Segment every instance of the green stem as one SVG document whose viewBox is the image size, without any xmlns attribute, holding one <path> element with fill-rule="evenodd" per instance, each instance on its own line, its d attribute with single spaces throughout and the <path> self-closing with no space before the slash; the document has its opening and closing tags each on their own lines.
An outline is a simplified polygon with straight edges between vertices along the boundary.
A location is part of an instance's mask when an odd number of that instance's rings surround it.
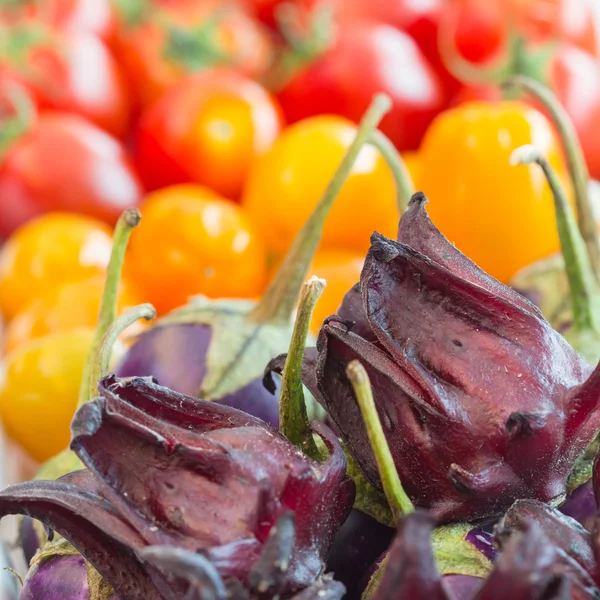
<svg viewBox="0 0 600 600">
<path fill-rule="evenodd" d="M 511 163 L 528 165 L 535 163 L 543 170 L 554 198 L 557 226 L 568 280 L 571 293 L 573 312 L 573 325 L 575 329 L 600 331 L 600 314 L 595 308 L 599 293 L 592 265 L 588 255 L 585 243 L 578 228 L 576 220 L 558 176 L 546 159 L 536 147 L 531 145 L 527 145 L 516 149 L 511 156 Z"/>
<path fill-rule="evenodd" d="M 336 198 L 352 171 L 355 162 L 363 146 L 369 139 L 383 117 L 391 109 L 391 100 L 387 95 L 377 94 L 359 125 L 355 138 L 315 209 L 297 236 L 280 269 L 261 300 L 250 314 L 250 318 L 259 323 L 284 324 L 289 322 L 297 303 L 299 292 L 310 264 L 320 241 L 325 221 Z"/>
<path fill-rule="evenodd" d="M 104 335 L 115 319 L 117 307 L 117 301 L 122 268 L 126 249 L 133 228 L 139 224 L 142 216 L 137 208 L 130 208 L 125 210 L 119 219 L 114 231 L 112 251 L 107 269 L 106 279 L 98 319 L 94 336 L 87 358 L 82 377 L 79 396 L 78 408 L 91 399 L 89 391 L 95 383 L 91 375 L 98 360 L 98 356 Z"/>
<path fill-rule="evenodd" d="M 584 155 L 577 133 L 569 116 L 564 109 L 553 92 L 547 87 L 528 77 L 522 76 L 516 76 L 505 82 L 504 87 L 512 88 L 535 98 L 544 108 L 551 119 L 560 137 L 566 158 L 573 186 L 578 214 L 578 221 L 579 229 L 585 241 L 592 264 L 597 278 L 600 278 L 600 242 L 589 196 L 589 175 Z"/>
<path fill-rule="evenodd" d="M 397 204 L 400 215 L 403 215 L 407 208 L 410 200 L 416 191 L 411 175 L 402 158 L 389 138 L 377 129 L 372 135 L 369 142 L 372 145 L 378 150 L 388 165 L 395 181 L 397 196 Z"/>
<path fill-rule="evenodd" d="M 309 430 L 309 422 L 305 402 L 302 380 L 302 367 L 307 337 L 313 312 L 316 304 L 325 289 L 326 284 L 325 280 L 314 277 L 303 284 L 298 311 L 295 322 L 285 366 L 283 371 L 280 398 L 280 431 L 290 442 L 303 449 L 306 454 L 314 458 L 319 457 L 316 445 Z"/>
<path fill-rule="evenodd" d="M 370 444 L 375 456 L 384 491 L 395 521 L 399 522 L 402 516 L 414 510 L 414 506 L 403 488 L 380 420 L 376 408 L 368 375 L 362 364 L 357 360 L 353 360 L 347 365 L 346 373 L 353 387 L 365 424 Z"/>
<path fill-rule="evenodd" d="M 93 365 L 89 381 L 88 398 L 93 398 L 96 394 L 98 381 L 108 373 L 110 366 L 110 361 L 114 344 L 122 333 L 139 319 L 151 320 L 156 317 L 156 312 L 153 306 L 149 304 L 143 304 L 129 310 L 115 320 L 105 332 L 100 345 L 96 360 Z"/>
</svg>

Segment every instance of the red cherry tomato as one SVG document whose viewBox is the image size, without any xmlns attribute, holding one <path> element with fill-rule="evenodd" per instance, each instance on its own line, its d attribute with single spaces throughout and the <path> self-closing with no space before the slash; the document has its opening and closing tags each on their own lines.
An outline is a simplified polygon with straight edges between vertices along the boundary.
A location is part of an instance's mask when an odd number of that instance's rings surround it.
<svg viewBox="0 0 600 600">
<path fill-rule="evenodd" d="M 20 0 L 16 2 L 10 2 L 0 5 L 0 16 L 4 17 L 9 20 L 38 19 L 63 31 L 75 32 L 91 34 L 107 41 L 114 35 L 116 26 L 115 14 L 110 0 Z"/>
<path fill-rule="evenodd" d="M 209 187 L 231 199 L 236 199 L 240 194 L 249 169 L 255 158 L 268 150 L 279 135 L 281 122 L 278 107 L 267 91 L 258 84 L 233 71 L 227 70 L 214 70 L 201 73 L 184 80 L 165 95 L 142 116 L 136 142 L 136 163 L 146 186 L 152 190 L 178 183 L 195 182 Z"/>
<path fill-rule="evenodd" d="M 115 222 L 125 208 L 139 203 L 142 193 L 141 187 L 123 147 L 116 139 L 79 116 L 55 112 L 42 114 L 26 133 L 10 145 L 0 164 L 0 236 L 9 234 L 17 227 L 37 215 L 56 210 L 68 210 L 96 217 L 111 223 Z"/>
<path fill-rule="evenodd" d="M 192 0 L 176 0 L 169 3 L 155 0 L 144 17 L 133 25 L 123 27 L 119 37 L 117 52 L 141 106 L 148 106 L 187 75 L 214 66 L 230 66 L 252 78 L 258 78 L 264 74 L 272 62 L 272 44 L 269 32 L 246 12 L 234 4 L 223 5 L 215 0 L 205 0 L 199 3 Z"/>
<path fill-rule="evenodd" d="M 334 46 L 296 77 L 278 95 L 288 120 L 294 122 L 309 116 L 326 113 L 344 116 L 355 121 L 360 120 L 376 92 L 385 92 L 393 99 L 393 109 L 384 117 L 380 129 L 389 136 L 399 149 L 416 149 L 429 123 L 444 106 L 445 100 L 440 81 L 412 38 L 405 33 L 388 25 L 366 22 L 361 24 L 357 22 L 340 26 Z"/>
<path fill-rule="evenodd" d="M 5 41 L 9 49 L 0 55 L 0 77 L 8 77 L 19 80 L 31 90 L 41 108 L 52 108 L 80 114 L 114 135 L 123 136 L 128 129 L 131 113 L 131 102 L 126 83 L 118 65 L 108 49 L 97 37 L 88 34 L 59 32 L 35 23 L 22 23 L 10 28 Z"/>
<path fill-rule="evenodd" d="M 321 0 L 242 0 L 244 4 L 250 7 L 261 21 L 272 27 L 277 27 L 277 11 L 282 4 L 292 4 L 302 9 L 312 10 Z"/>
</svg>

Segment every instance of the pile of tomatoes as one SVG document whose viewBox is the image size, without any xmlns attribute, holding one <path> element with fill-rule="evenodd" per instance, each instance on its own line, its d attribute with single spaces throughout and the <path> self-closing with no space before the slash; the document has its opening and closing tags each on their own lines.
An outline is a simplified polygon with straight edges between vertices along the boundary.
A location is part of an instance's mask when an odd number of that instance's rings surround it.
<svg viewBox="0 0 600 600">
<path fill-rule="evenodd" d="M 13 0 L 0 3 L 0 240 L 0 310 L 5 322 L 3 339 L 5 380 L 0 411 L 7 428 L 18 440 L 30 434 L 18 430 L 23 401 L 11 403 L 9 397 L 30 398 L 30 406 L 49 427 L 73 413 L 83 363 L 98 310 L 111 242 L 111 229 L 125 206 L 140 206 L 144 223 L 132 234 L 121 290 L 121 308 L 150 301 L 162 315 L 194 296 L 258 298 L 324 190 L 354 134 L 356 124 L 376 92 L 386 92 L 394 104 L 380 127 L 405 158 L 415 184 L 431 197 L 431 213 L 443 232 L 492 274 L 506 281 L 517 269 L 558 249 L 551 197 L 529 170 L 510 171 L 507 158 L 515 144 L 540 142 L 560 171 L 562 158 L 548 121 L 529 105 L 503 102 L 491 72 L 504 76 L 517 66 L 550 84 L 573 119 L 592 174 L 600 179 L 600 139 L 593 124 L 600 122 L 600 80 L 597 37 L 588 0 L 245 0 Z M 314 318 L 314 331 L 358 278 L 373 230 L 394 237 L 398 216 L 393 175 L 378 151 L 368 145 L 362 152 L 329 217 L 312 270 L 329 282 Z M 40 460 L 67 445 L 65 436 L 25 444 Z M 49 397 L 65 399 L 42 411 L 40 407 Z M 514 241 L 500 257 L 497 248 L 506 239 Z M 532 226 L 545 232 L 529 241 Z"/>
</svg>

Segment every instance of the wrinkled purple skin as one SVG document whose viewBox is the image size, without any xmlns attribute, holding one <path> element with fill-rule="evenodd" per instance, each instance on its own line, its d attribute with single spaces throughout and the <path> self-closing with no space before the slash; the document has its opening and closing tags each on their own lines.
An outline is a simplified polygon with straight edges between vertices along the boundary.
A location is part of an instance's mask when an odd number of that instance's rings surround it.
<svg viewBox="0 0 600 600">
<path fill-rule="evenodd" d="M 188 597 L 186 583 L 141 556 L 149 546 L 166 546 L 190 553 L 201 551 L 225 583 L 237 583 L 253 595 L 262 578 L 273 578 L 283 598 L 318 583 L 335 534 L 351 510 L 354 499 L 354 484 L 346 474 L 346 457 L 335 435 L 322 422 L 311 425 L 330 451 L 326 462 L 312 462 L 267 423 L 236 409 L 186 396 L 158 385 L 147 378 L 118 379 L 112 375 L 99 382 L 100 397 L 79 408 L 72 423 L 72 448 L 87 468 L 55 481 L 34 481 L 11 486 L 0 493 L 0 515 L 23 513 L 39 520 L 69 541 L 126 600 L 181 600 Z M 270 539 L 279 529 L 280 519 L 289 513 L 294 516 L 292 537 Z M 291 538 L 290 559 L 277 564 L 272 555 L 285 552 Z"/>
<path fill-rule="evenodd" d="M 560 511 L 564 514 L 576 520 L 588 530 L 592 529 L 598 509 L 593 486 L 593 482 L 590 480 L 577 488 L 570 494 L 564 504 L 560 507 Z"/>
<path fill-rule="evenodd" d="M 211 337 L 210 326 L 202 324 L 170 324 L 158 326 L 142 333 L 127 353 L 115 371 L 118 377 L 152 376 L 162 385 L 186 395 L 197 396 L 205 374 L 206 357 Z M 265 389 L 260 377 L 248 385 L 217 401 L 221 403 L 243 411 L 255 416 L 276 427 L 279 425 L 279 393 L 274 395 Z"/>
<path fill-rule="evenodd" d="M 85 561 L 80 555 L 59 555 L 50 558 L 34 566 L 29 572 L 24 582 L 20 600 L 90 600 L 90 596 Z M 115 595 L 109 600 L 123 600 L 121 596 Z"/>
<path fill-rule="evenodd" d="M 369 594 L 368 600 L 598 600 L 600 593 L 590 575 L 580 564 L 586 553 L 581 545 L 585 537 L 576 523 L 544 504 L 534 501 L 525 501 L 525 504 L 516 503 L 510 510 L 511 530 L 503 529 L 500 534 L 503 549 L 490 575 L 484 580 L 459 576 L 441 576 L 436 567 L 430 537 L 435 522 L 430 515 L 419 510 L 403 518 L 400 524 L 377 588 Z M 574 531 L 569 529 L 574 523 Z"/>
<path fill-rule="evenodd" d="M 371 517 L 357 510 L 353 510 L 348 518 L 335 537 L 327 564 L 327 571 L 332 573 L 335 579 L 344 584 L 347 590 L 346 600 L 359 600 L 366 584 L 365 577 L 378 557 L 382 555 L 389 546 L 394 536 L 395 530 L 381 524 Z"/>
<path fill-rule="evenodd" d="M 381 489 L 377 466 L 352 388 L 345 374 L 349 361 L 360 359 L 370 377 L 376 404 L 401 481 L 415 505 L 430 509 L 439 522 L 492 520 L 502 515 L 517 498 L 534 498 L 548 502 L 563 499 L 570 471 L 600 428 L 600 368 L 594 370 L 548 323 L 536 306 L 485 273 L 444 238 L 426 214 L 426 197 L 417 193 L 400 221 L 398 242 L 374 234 L 358 288 L 354 287 L 347 295 L 338 315 L 327 319 L 318 337 L 315 375 L 304 382 L 327 411 L 352 454 L 371 483 Z"/>
</svg>

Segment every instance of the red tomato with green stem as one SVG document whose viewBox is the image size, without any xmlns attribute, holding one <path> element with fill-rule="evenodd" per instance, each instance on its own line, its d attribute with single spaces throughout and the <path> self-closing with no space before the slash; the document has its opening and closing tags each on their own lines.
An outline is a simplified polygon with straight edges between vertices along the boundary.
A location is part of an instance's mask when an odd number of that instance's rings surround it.
<svg viewBox="0 0 600 600">
<path fill-rule="evenodd" d="M 140 106 L 148 106 L 187 75 L 215 66 L 228 66 L 236 69 L 252 78 L 260 78 L 270 66 L 273 58 L 270 32 L 247 12 L 235 4 L 224 4 L 213 0 L 198 2 L 191 0 L 179 0 L 168 3 L 155 0 L 143 14 L 123 27 L 118 40 L 117 53 L 139 102 Z"/>
<path fill-rule="evenodd" d="M 147 188 L 153 190 L 173 184 L 192 182 L 202 184 L 231 199 L 238 199 L 249 170 L 256 157 L 267 151 L 278 137 L 281 127 L 280 110 L 276 102 L 262 86 L 232 70 L 209 70 L 186 79 L 169 91 L 142 115 L 135 143 L 135 158 L 138 169 Z"/>
<path fill-rule="evenodd" d="M 4 37 L 0 50 L 0 77 L 16 79 L 28 87 L 41 107 L 69 111 L 85 116 L 96 124 L 114 135 L 123 136 L 129 127 L 131 112 L 130 94 L 121 70 L 109 50 L 101 40 L 89 34 L 63 32 L 49 28 L 36 21 L 8 27 L 1 33 Z"/>
<path fill-rule="evenodd" d="M 393 108 L 383 119 L 380 128 L 400 150 L 416 149 L 431 120 L 444 108 L 445 100 L 443 88 L 437 75 L 412 38 L 406 33 L 387 25 L 370 22 L 361 23 L 355 22 L 339 26 L 332 47 L 298 73 L 278 94 L 286 117 L 291 123 L 316 114 L 337 114 L 358 122 L 376 92 L 384 92 L 393 100 Z"/>
<path fill-rule="evenodd" d="M 17 134 L 12 140 L 4 139 L 0 145 L 0 236 L 8 235 L 17 227 L 36 216 L 50 211 L 65 210 L 96 217 L 110 223 L 115 223 L 124 208 L 138 204 L 142 196 L 141 186 L 123 146 L 110 135 L 77 115 L 54 112 L 42 114 L 20 130 L 15 121 L 23 116 L 12 116 L 9 129 Z"/>
</svg>

